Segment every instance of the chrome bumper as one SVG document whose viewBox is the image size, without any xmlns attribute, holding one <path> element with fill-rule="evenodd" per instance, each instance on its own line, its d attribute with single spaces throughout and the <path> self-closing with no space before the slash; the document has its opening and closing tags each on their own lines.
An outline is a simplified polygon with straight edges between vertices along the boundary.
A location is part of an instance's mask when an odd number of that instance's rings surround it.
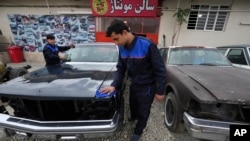
<svg viewBox="0 0 250 141">
<path fill-rule="evenodd" d="M 115 131 L 117 127 L 119 118 L 119 114 L 116 112 L 111 120 L 94 120 L 76 121 L 78 120 L 72 121 L 41 121 L 33 120 L 22 118 L 15 117 L 8 115 L 4 114 L 0 114 L 0 127 L 4 128 L 13 129 L 13 130 L 27 133 L 38 134 L 60 135 L 69 135 L 82 134 L 86 134 L 91 133 L 89 134 L 98 133 L 110 133 Z"/>
<path fill-rule="evenodd" d="M 185 112 L 184 111 L 183 117 L 185 126 L 190 135 L 193 137 L 201 139 L 213 140 L 220 141 L 229 141 L 230 133 L 230 125 L 235 124 L 242 124 L 243 126 L 243 123 L 230 122 L 226 122 L 211 120 L 197 118 L 193 117 L 187 113 Z"/>
</svg>

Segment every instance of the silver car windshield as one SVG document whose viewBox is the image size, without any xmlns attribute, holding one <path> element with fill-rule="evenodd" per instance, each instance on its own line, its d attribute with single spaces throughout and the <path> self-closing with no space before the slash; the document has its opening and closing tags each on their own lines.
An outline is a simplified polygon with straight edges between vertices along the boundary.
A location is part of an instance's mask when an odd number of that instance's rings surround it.
<svg viewBox="0 0 250 141">
<path fill-rule="evenodd" d="M 216 49 L 212 48 L 192 48 L 189 47 L 185 48 L 173 48 L 169 53 L 169 55 L 168 64 L 177 65 L 201 65 L 218 66 L 229 66 L 231 65 L 225 56 Z"/>
<path fill-rule="evenodd" d="M 103 45 L 99 44 L 101 45 L 77 45 L 76 48 L 70 50 L 66 52 L 66 53 L 68 57 L 67 61 L 72 62 L 117 62 L 118 60 L 118 52 L 116 47 L 114 46 L 107 45 Z"/>
</svg>

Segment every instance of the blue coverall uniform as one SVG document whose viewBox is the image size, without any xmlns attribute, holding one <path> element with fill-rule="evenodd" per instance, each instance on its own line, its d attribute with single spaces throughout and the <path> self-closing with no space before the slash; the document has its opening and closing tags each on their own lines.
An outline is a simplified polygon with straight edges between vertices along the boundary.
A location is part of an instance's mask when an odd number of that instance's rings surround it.
<svg viewBox="0 0 250 141">
<path fill-rule="evenodd" d="M 151 105 L 154 99 L 155 94 L 163 95 L 166 87 L 166 68 L 158 49 L 156 45 L 149 40 L 143 37 L 139 36 L 135 36 L 135 37 L 132 43 L 129 47 L 119 46 L 119 58 L 117 66 L 117 71 L 114 80 L 110 85 L 113 86 L 118 90 L 121 86 L 126 70 L 129 77 L 131 81 L 129 98 L 130 106 L 131 118 L 137 118 L 138 120 L 136 127 L 133 134 L 141 135 L 143 131 L 147 124 L 147 122 L 150 112 Z"/>
<path fill-rule="evenodd" d="M 70 49 L 70 47 L 68 46 L 60 46 L 48 44 L 47 44 L 44 46 L 43 53 L 46 64 L 47 70 L 48 68 L 49 73 L 54 74 L 60 74 L 64 71 L 63 70 L 61 66 L 61 63 L 59 55 L 59 51 L 65 51 Z"/>
</svg>

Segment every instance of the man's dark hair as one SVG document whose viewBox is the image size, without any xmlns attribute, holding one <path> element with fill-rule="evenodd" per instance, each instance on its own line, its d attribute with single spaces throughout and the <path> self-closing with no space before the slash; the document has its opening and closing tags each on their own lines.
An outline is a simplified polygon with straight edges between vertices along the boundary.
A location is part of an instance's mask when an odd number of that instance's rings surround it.
<svg viewBox="0 0 250 141">
<path fill-rule="evenodd" d="M 124 21 L 116 19 L 114 20 L 113 20 L 108 28 L 107 27 L 106 33 L 106 37 L 110 37 L 113 32 L 116 34 L 122 34 L 123 32 L 123 30 L 128 30 L 126 31 L 130 32 L 129 28 L 124 22 Z"/>
<path fill-rule="evenodd" d="M 56 37 L 52 34 L 49 34 L 45 37 L 48 39 L 54 40 L 55 38 Z"/>
</svg>

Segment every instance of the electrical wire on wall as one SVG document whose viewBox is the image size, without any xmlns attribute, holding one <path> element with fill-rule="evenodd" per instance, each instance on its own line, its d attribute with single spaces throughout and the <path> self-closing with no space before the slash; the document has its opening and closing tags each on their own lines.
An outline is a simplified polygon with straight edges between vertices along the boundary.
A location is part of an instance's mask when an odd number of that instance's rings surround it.
<svg viewBox="0 0 250 141">
<path fill-rule="evenodd" d="M 5 0 L 1 0 L 1 2 L 4 2 L 15 5 L 26 6 L 20 3 L 12 2 Z"/>
<path fill-rule="evenodd" d="M 51 14 L 50 6 L 49 5 L 48 0 L 45 0 L 49 11 L 49 14 Z"/>
</svg>

